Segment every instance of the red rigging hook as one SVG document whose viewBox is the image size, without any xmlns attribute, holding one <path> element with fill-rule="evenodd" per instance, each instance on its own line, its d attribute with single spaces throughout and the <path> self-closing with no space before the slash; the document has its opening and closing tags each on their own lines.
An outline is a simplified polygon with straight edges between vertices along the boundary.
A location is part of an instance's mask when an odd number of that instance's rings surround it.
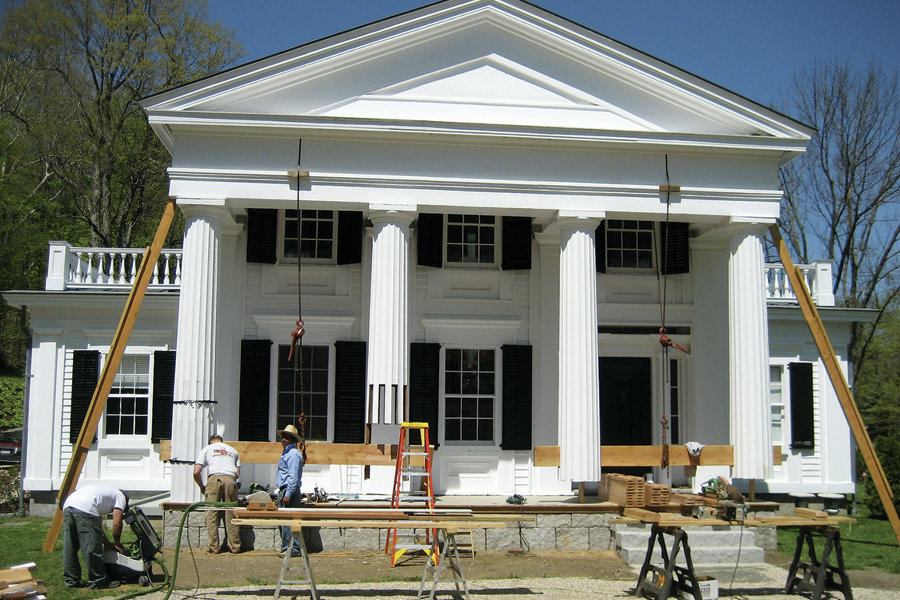
<svg viewBox="0 0 900 600">
<path fill-rule="evenodd" d="M 686 354 L 690 354 L 690 350 L 684 346 L 672 340 L 667 334 L 665 327 L 660 327 L 659 332 L 660 335 L 659 340 L 660 344 L 664 347 L 671 347 L 676 349 Z"/>
<path fill-rule="evenodd" d="M 296 347 L 299 341 L 305 333 L 304 324 L 302 320 L 297 320 L 295 328 L 291 335 L 292 341 L 289 352 L 289 354 L 287 359 L 289 363 L 291 361 Z"/>
</svg>

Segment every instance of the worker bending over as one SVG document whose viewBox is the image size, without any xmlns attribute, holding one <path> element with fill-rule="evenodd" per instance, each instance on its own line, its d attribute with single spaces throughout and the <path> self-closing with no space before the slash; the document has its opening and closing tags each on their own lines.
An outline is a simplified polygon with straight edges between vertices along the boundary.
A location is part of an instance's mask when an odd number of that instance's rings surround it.
<svg viewBox="0 0 900 600">
<path fill-rule="evenodd" d="M 90 484 L 81 487 L 69 495 L 63 505 L 63 558 L 64 570 L 63 577 L 65 585 L 70 588 L 83 587 L 78 551 L 82 553 L 88 569 L 88 586 L 93 589 L 117 588 L 122 582 L 108 577 L 103 557 L 104 548 L 114 548 L 117 552 L 126 553 L 121 541 L 124 514 L 128 505 L 128 498 L 120 489 L 104 484 Z M 108 540 L 101 526 L 102 518 L 112 513 L 112 543 Z"/>
</svg>

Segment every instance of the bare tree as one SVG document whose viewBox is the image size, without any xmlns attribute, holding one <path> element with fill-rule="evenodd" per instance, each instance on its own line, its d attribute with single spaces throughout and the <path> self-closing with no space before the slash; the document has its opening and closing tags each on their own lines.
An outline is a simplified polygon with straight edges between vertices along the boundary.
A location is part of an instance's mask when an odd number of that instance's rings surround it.
<svg viewBox="0 0 900 600">
<path fill-rule="evenodd" d="M 240 52 L 231 31 L 206 21 L 206 5 L 204 0 L 14 0 L 0 15 L 0 63 L 31 73 L 27 79 L 15 78 L 5 88 L 5 101 L 0 102 L 0 113 L 27 134 L 34 151 L 57 181 L 62 203 L 89 226 L 92 245 L 129 247 L 142 226 L 148 228 L 146 216 L 157 212 L 165 198 L 167 154 L 152 132 L 137 102 L 140 98 L 191 79 L 215 72 L 234 61 Z"/>
<path fill-rule="evenodd" d="M 806 154 L 783 167 L 780 174 L 784 197 L 782 208 L 782 228 L 793 253 L 804 263 L 821 257 L 833 260 L 833 292 L 845 306 L 874 308 L 880 311 L 879 318 L 894 305 L 900 290 L 897 285 L 900 188 L 900 114 L 897 95 L 897 72 L 888 73 L 875 64 L 860 72 L 841 62 L 816 65 L 795 75 L 789 109 L 801 120 L 818 129 Z M 851 351 L 857 373 L 864 363 L 874 328 L 857 325 L 852 332 Z"/>
</svg>

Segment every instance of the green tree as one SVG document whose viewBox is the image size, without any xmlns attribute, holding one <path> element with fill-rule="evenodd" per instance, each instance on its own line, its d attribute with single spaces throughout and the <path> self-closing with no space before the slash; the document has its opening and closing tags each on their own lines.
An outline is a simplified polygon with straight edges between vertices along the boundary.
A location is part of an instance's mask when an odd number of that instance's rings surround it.
<svg viewBox="0 0 900 600">
<path fill-rule="evenodd" d="M 148 94 L 216 72 L 235 61 L 241 51 L 230 30 L 207 20 L 206 3 L 201 0 L 17 0 L 0 15 L 0 60 L 10 68 L 5 93 L 0 93 L 0 109 L 14 138 L 24 137 L 39 167 L 31 173 L 35 186 L 44 177 L 54 190 L 53 196 L 68 216 L 79 220 L 89 227 L 89 244 L 98 246 L 129 247 L 151 235 L 166 195 L 165 171 L 170 158 L 155 136 L 137 102 Z"/>
</svg>

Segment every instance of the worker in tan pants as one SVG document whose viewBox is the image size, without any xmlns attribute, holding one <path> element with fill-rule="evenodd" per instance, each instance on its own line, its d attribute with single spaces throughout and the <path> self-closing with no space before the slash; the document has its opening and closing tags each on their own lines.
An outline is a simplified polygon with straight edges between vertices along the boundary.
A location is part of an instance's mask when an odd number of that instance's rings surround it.
<svg viewBox="0 0 900 600">
<path fill-rule="evenodd" d="M 194 465 L 194 479 L 207 502 L 233 502 L 237 500 L 237 481 L 240 471 L 240 458 L 238 452 L 232 447 L 224 442 L 220 435 L 214 434 L 209 437 L 209 445 L 201 450 Z M 241 549 L 239 530 L 238 526 L 232 524 L 233 510 L 207 512 L 206 521 L 208 533 L 208 552 L 218 554 L 223 550 L 219 540 L 218 529 L 220 516 L 224 516 L 229 551 L 233 553 L 239 553 Z M 207 471 L 207 477 L 204 485 L 202 478 L 202 472 L 205 467 Z"/>
</svg>

